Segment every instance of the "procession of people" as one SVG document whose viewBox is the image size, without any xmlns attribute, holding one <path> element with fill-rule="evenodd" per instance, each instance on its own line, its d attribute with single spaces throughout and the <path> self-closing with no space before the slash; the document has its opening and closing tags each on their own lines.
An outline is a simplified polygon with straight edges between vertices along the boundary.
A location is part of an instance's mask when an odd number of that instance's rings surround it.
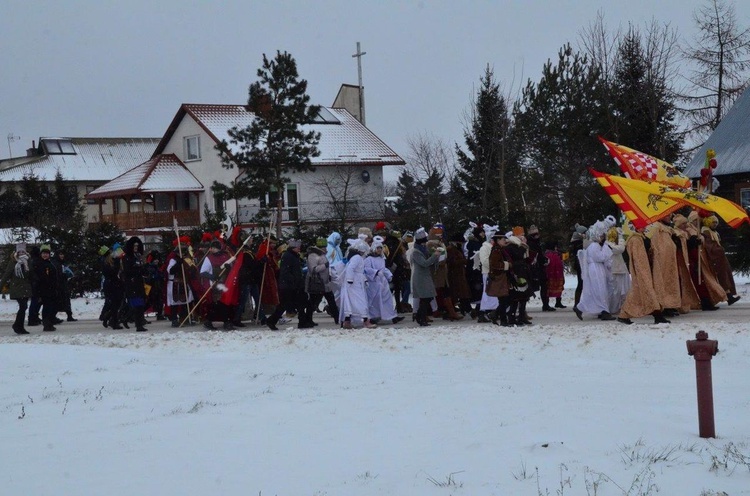
<svg viewBox="0 0 750 496">
<path fill-rule="evenodd" d="M 589 226 L 574 225 L 567 258 L 556 239 L 545 241 L 537 226 L 515 226 L 506 231 L 496 225 L 471 223 L 464 232 L 448 234 L 440 223 L 402 233 L 379 221 L 373 228 L 361 227 L 355 238 L 346 239 L 337 231 L 305 247 L 300 239 L 279 240 L 271 234 L 253 239 L 237 226 L 229 233 L 205 233 L 195 248 L 187 235 L 174 238 L 173 249 L 163 256 L 155 249 L 144 255 L 144 244 L 138 236 L 99 250 L 103 303 L 100 318 L 103 326 L 113 329 L 134 326 L 137 332 L 147 331 L 146 312 L 154 313 L 156 320 L 170 319 L 173 328 L 200 324 L 207 330 L 234 330 L 255 322 L 276 331 L 280 323 L 289 323 L 296 317 L 298 329 L 316 327 L 315 314 L 324 311 L 343 329 L 372 329 L 380 325 L 396 325 L 408 316 L 420 326 L 429 326 L 436 318 L 511 326 L 532 326 L 526 303 L 539 297 L 544 313 L 567 308 L 562 302 L 565 280 L 564 258 L 578 279 L 572 311 L 579 320 L 591 317 L 632 325 L 634 318 L 652 316 L 655 323 L 670 323 L 669 319 L 695 310 L 716 311 L 720 303 L 731 305 L 739 300 L 731 269 L 717 230 L 718 218 L 693 211 L 686 216 L 678 213 L 638 230 L 609 216 Z M 74 321 L 67 282 L 72 275 L 62 248 L 52 256 L 49 244 L 29 251 L 19 243 L 1 279 L 19 308 L 11 329 L 18 334 L 27 334 L 26 326 L 43 325 L 43 331 L 54 331 L 58 312 L 66 312 L 68 321 Z"/>
</svg>

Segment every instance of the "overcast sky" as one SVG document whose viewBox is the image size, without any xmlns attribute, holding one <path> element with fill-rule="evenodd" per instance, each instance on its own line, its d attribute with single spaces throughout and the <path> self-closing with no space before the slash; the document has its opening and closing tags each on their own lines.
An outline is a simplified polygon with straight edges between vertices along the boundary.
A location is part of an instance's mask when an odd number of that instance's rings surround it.
<svg viewBox="0 0 750 496">
<path fill-rule="evenodd" d="M 291 1 L 78 0 L 54 1 L 0 0 L 0 158 L 9 157 L 7 135 L 21 136 L 11 144 L 13 156 L 19 156 L 40 136 L 98 137 L 161 137 L 181 103 L 246 103 L 248 85 L 255 80 L 263 55 L 286 49 L 296 58 L 301 77 L 309 81 L 308 91 L 314 104 L 331 105 L 341 83 L 357 84 L 356 41 L 362 43 L 367 126 L 404 158 L 408 153 L 407 139 L 425 132 L 448 143 L 461 142 L 466 113 L 486 64 L 493 66 L 497 80 L 506 88 L 515 88 L 528 79 L 539 80 L 542 65 L 567 42 L 577 43 L 581 29 L 593 22 L 599 10 L 612 28 L 632 22 L 639 26 L 653 19 L 673 25 L 685 39 L 696 33 L 691 13 L 706 2 L 695 0 L 643 0 L 595 1 L 588 0 L 462 1 L 329 0 Z M 740 26 L 750 26 L 750 2 L 735 2 Z"/>
</svg>

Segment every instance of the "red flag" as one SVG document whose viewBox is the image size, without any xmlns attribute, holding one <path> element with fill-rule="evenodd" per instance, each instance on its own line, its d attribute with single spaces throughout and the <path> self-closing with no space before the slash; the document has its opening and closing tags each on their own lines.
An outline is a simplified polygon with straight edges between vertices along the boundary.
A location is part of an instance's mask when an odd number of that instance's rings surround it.
<svg viewBox="0 0 750 496">
<path fill-rule="evenodd" d="M 599 139 L 613 158 L 627 178 L 667 184 L 681 188 L 691 188 L 691 179 L 682 174 L 672 165 L 655 157 L 619 144 L 606 140 L 600 136 Z"/>
<path fill-rule="evenodd" d="M 229 270 L 225 283 L 227 289 L 218 300 L 228 306 L 233 306 L 239 304 L 240 293 L 239 274 L 242 264 L 244 256 L 244 252 L 241 248 L 235 260 L 235 261 Z"/>
</svg>

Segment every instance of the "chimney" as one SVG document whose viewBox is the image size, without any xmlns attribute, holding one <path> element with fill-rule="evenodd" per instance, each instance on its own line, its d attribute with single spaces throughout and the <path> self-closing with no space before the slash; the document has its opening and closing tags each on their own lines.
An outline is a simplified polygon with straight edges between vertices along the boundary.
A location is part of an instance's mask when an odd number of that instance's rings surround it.
<svg viewBox="0 0 750 496">
<path fill-rule="evenodd" d="M 27 155 L 27 157 L 33 157 L 37 155 L 36 145 L 35 144 L 35 140 L 32 140 L 32 147 L 27 149 L 26 151 Z"/>
</svg>

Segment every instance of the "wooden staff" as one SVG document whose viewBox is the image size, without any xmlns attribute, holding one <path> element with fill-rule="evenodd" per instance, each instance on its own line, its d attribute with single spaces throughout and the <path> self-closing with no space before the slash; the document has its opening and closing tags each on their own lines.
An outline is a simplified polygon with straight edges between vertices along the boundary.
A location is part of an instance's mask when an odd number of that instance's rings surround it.
<svg viewBox="0 0 750 496">
<path fill-rule="evenodd" d="M 275 217 L 271 216 L 268 233 L 266 239 L 266 262 L 264 263 L 262 276 L 261 283 L 259 290 L 259 297 L 257 307 L 255 313 L 255 321 L 259 321 L 259 316 L 262 303 L 262 297 L 267 265 L 268 263 L 268 253 L 270 250 L 270 238 L 272 229 L 273 229 Z"/>
<path fill-rule="evenodd" d="M 188 315 L 192 312 L 190 310 L 189 295 L 188 282 L 186 276 L 184 264 L 182 263 L 183 257 L 183 253 L 181 247 L 181 243 L 179 231 L 178 224 L 176 217 L 173 217 L 173 222 L 178 244 L 178 252 L 181 260 L 181 264 L 182 278 L 184 288 L 186 305 L 187 305 Z M 174 280 L 173 282 L 173 290 L 174 288 Z M 180 327 L 183 326 L 181 322 Z"/>
</svg>

